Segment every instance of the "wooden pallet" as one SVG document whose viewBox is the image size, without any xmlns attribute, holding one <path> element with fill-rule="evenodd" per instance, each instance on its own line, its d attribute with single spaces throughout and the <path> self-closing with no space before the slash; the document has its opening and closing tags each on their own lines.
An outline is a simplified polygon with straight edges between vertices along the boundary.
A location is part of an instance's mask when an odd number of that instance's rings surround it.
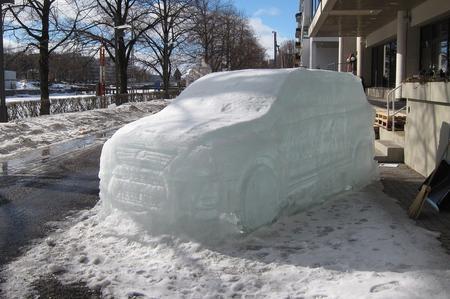
<svg viewBox="0 0 450 299">
<path fill-rule="evenodd" d="M 391 116 L 388 120 L 387 112 L 384 110 L 377 110 L 376 112 L 374 125 L 385 128 L 386 129 L 391 129 L 392 127 L 392 118 Z M 406 121 L 406 115 L 403 113 L 399 113 L 395 115 L 395 130 L 402 131 L 404 130 L 404 128 Z"/>
</svg>

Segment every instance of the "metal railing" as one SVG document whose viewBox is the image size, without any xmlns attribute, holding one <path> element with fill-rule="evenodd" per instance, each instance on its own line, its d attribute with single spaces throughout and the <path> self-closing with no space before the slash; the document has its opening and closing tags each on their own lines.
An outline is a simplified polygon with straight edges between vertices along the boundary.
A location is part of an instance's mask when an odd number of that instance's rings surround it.
<svg viewBox="0 0 450 299">
<path fill-rule="evenodd" d="M 166 98 L 164 92 L 160 91 L 161 92 L 141 93 L 134 93 L 117 95 L 111 94 L 103 96 L 70 97 L 64 98 L 56 98 L 50 99 L 50 114 L 54 114 L 74 112 L 78 112 L 96 109 L 106 108 L 110 105 L 115 103 L 118 96 L 121 102 L 144 102 L 153 100 Z M 35 117 L 40 115 L 40 101 L 32 100 L 26 100 L 18 102 L 6 102 L 8 113 L 8 121 L 31 117 Z M 180 90 L 169 90 L 169 98 L 174 98 L 179 94 Z"/>
<path fill-rule="evenodd" d="M 352 70 L 350 70 L 349 72 L 348 67 L 350 64 L 350 62 L 340 62 L 342 63 L 337 62 L 334 62 L 327 64 L 325 68 L 326 70 L 337 71 L 338 71 L 339 67 L 340 66 L 344 68 L 340 71 L 345 72 L 352 73 Z"/>
<path fill-rule="evenodd" d="M 395 103 L 395 92 L 401 88 L 402 88 L 402 84 L 400 84 L 388 92 L 387 97 L 386 95 L 387 123 L 387 130 L 389 130 L 389 120 L 391 123 L 392 132 L 395 132 L 395 116 L 404 110 L 406 110 L 407 105 L 406 104 L 400 108 L 396 110 Z M 393 95 L 394 95 L 392 99 L 391 101 L 392 94 Z"/>
</svg>

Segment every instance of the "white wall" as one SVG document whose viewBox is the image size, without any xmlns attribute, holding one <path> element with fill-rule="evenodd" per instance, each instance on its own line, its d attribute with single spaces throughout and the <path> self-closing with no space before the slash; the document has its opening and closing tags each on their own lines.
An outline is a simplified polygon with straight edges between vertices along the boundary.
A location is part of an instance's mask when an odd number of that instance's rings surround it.
<svg viewBox="0 0 450 299">
<path fill-rule="evenodd" d="M 320 47 L 316 44 L 315 58 L 314 61 L 313 68 L 327 69 L 330 65 L 331 64 L 335 64 L 331 67 L 336 68 L 337 68 L 338 54 L 338 43 L 334 42 L 325 42 L 327 43 L 327 47 Z M 333 47 L 328 47 L 328 46 L 332 46 Z"/>
<path fill-rule="evenodd" d="M 309 68 L 310 47 L 309 39 L 303 39 L 301 57 L 301 66 L 304 67 Z"/>
<path fill-rule="evenodd" d="M 410 13 L 410 25 L 409 30 L 412 29 L 418 30 L 418 28 L 412 28 L 418 26 L 422 26 L 428 23 L 430 23 L 439 18 L 446 15 L 450 15 L 450 0 L 429 0 L 412 9 Z M 397 30 L 397 21 L 396 19 L 391 22 L 386 24 L 370 34 L 366 38 L 368 48 L 369 47 L 380 44 L 386 41 L 395 37 Z"/>
<path fill-rule="evenodd" d="M 302 0 L 303 4 L 303 8 L 302 15 L 303 13 L 303 18 L 301 26 L 302 30 L 302 35 L 300 39 L 302 44 L 301 57 L 300 66 L 303 67 L 309 68 L 310 66 L 310 40 L 307 38 L 303 38 L 303 27 L 305 26 L 309 26 L 309 25 L 311 21 L 311 12 L 312 0 Z"/>
<path fill-rule="evenodd" d="M 433 170 L 443 154 L 450 132 L 450 101 L 449 97 L 450 91 L 450 83 L 438 82 L 425 84 L 413 83 L 404 84 L 403 91 L 403 97 L 408 98 L 408 106 L 407 123 L 405 129 L 405 163 L 413 169 L 423 175 L 428 176 Z"/>
<path fill-rule="evenodd" d="M 397 28 L 397 21 L 395 18 L 395 20 L 381 27 L 377 30 L 373 32 L 366 37 L 366 46 L 369 47 L 377 45 L 382 43 L 396 36 Z"/>
<path fill-rule="evenodd" d="M 424 25 L 434 19 L 438 18 L 447 14 L 449 14 L 450 10 L 450 0 L 429 0 L 417 6 L 411 10 L 411 26 L 420 26 Z"/>
<path fill-rule="evenodd" d="M 312 22 L 311 21 L 312 0 L 303 0 L 303 14 L 305 22 L 304 25 L 308 25 Z"/>
</svg>

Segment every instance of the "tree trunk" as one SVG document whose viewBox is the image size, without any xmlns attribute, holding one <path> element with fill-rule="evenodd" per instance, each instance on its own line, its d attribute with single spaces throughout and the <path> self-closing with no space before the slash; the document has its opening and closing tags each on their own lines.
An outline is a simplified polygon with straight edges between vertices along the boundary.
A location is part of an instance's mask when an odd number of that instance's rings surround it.
<svg viewBox="0 0 450 299">
<path fill-rule="evenodd" d="M 170 68 L 169 61 L 169 55 L 167 47 L 165 47 L 163 51 L 164 51 L 163 56 L 163 62 L 162 66 L 163 76 L 164 94 L 164 98 L 168 99 L 170 95 L 169 96 L 170 80 L 170 75 L 169 66 Z"/>
<path fill-rule="evenodd" d="M 127 94 L 128 92 L 127 77 L 128 79 L 127 72 L 127 64 L 123 62 L 119 62 L 119 66 L 120 88 L 120 94 Z M 122 103 L 126 102 L 128 101 L 126 97 L 124 97 Z"/>
<path fill-rule="evenodd" d="M 128 102 L 128 98 L 125 96 L 121 96 L 128 93 L 128 77 L 127 70 L 128 62 L 126 56 L 126 52 L 124 43 L 123 36 L 120 36 L 119 39 L 118 54 L 117 52 L 118 57 L 118 61 L 119 83 L 119 93 L 121 97 L 120 105 L 121 104 Z"/>
<path fill-rule="evenodd" d="M 49 63 L 48 42 L 43 42 L 47 44 L 46 46 L 41 44 L 39 60 L 40 87 L 41 99 L 40 115 L 46 115 L 50 114 L 49 86 Z"/>
<path fill-rule="evenodd" d="M 49 86 L 49 21 L 50 5 L 49 1 L 44 1 L 43 15 L 42 20 L 42 33 L 39 46 L 39 66 L 40 82 L 41 104 L 40 111 L 40 115 L 46 115 L 50 114 Z"/>
</svg>

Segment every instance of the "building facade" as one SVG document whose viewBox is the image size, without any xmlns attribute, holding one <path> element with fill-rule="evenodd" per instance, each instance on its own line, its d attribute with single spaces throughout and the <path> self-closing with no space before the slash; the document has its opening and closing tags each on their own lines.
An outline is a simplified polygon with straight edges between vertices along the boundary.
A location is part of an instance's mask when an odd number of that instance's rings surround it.
<svg viewBox="0 0 450 299">
<path fill-rule="evenodd" d="M 308 32 L 309 37 L 316 38 L 334 36 L 338 36 L 338 65 L 345 65 L 345 53 L 352 52 L 356 53 L 356 74 L 363 78 L 369 95 L 383 97 L 390 91 L 398 99 L 407 99 L 406 113 L 407 119 L 403 138 L 405 163 L 423 175 L 429 175 L 441 158 L 447 156 L 444 152 L 450 138 L 450 85 L 449 81 L 450 13 L 450 0 L 368 0 L 364 1 L 348 0 L 312 0 L 312 17 Z M 342 67 L 338 70 L 343 71 Z"/>
<path fill-rule="evenodd" d="M 310 37 L 309 32 L 310 25 L 313 17 L 313 14 L 318 5 L 319 1 L 315 0 L 300 0 L 299 11 L 296 15 L 297 24 L 296 35 L 297 58 L 296 66 L 308 68 L 319 69 L 338 70 L 339 67 L 337 63 L 338 59 L 338 38 L 332 36 Z"/>
</svg>

